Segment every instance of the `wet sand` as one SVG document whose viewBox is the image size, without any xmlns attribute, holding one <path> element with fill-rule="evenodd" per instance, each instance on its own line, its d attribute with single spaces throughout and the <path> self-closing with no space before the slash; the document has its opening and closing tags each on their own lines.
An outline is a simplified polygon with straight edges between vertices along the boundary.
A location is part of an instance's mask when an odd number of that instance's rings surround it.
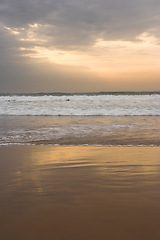
<svg viewBox="0 0 160 240">
<path fill-rule="evenodd" d="M 71 145 L 75 146 L 80 145 L 85 145 L 120 146 L 129 146 L 127 145 L 138 146 L 140 145 L 145 146 L 160 146 L 160 117 L 155 116 L 151 116 L 121 117 L 98 117 L 93 116 L 83 117 L 62 117 L 40 116 L 0 116 L 0 145 L 11 144 L 35 144 L 37 145 L 42 144 L 46 145 L 51 144 L 59 144 L 60 146 L 65 145 Z"/>
<path fill-rule="evenodd" d="M 143 240 L 160 239 L 160 165 L 159 161 L 160 151 L 160 147 L 66 147 L 44 146 L 0 146 L 0 239 L 5 240 L 85 240 L 109 239 L 110 240 Z"/>
</svg>

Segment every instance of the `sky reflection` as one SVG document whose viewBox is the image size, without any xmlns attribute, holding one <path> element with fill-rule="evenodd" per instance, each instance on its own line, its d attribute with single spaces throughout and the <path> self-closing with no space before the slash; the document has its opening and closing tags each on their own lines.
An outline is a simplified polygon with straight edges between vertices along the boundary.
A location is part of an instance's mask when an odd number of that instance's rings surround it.
<svg viewBox="0 0 160 240">
<path fill-rule="evenodd" d="M 159 238 L 159 229 L 158 222 L 160 222 L 159 212 L 160 190 L 160 166 L 159 161 L 160 147 L 64 147 L 42 146 L 13 146 L 11 147 L 1 147 L 0 151 L 2 158 L 0 161 L 0 189 L 1 193 L 0 198 L 1 213 L 0 220 L 2 226 L 0 233 L 4 239 L 10 239 L 14 237 L 18 240 L 25 239 L 37 239 L 44 240 L 56 239 L 64 240 L 67 239 L 97 239 L 99 235 L 101 238 L 122 239 L 149 239 L 152 235 L 154 229 L 154 236 Z M 139 234 L 139 238 L 134 237 L 134 234 Z M 9 225 L 10 231 L 6 231 Z M 146 227 L 150 224 L 150 228 Z"/>
</svg>

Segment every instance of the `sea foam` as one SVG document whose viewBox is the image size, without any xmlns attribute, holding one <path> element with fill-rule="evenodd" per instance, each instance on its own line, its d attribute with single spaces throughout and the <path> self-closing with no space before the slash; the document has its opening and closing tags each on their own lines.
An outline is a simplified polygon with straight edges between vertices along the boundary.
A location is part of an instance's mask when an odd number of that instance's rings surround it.
<svg viewBox="0 0 160 240">
<path fill-rule="evenodd" d="M 54 96 L 50 95 L 34 96 L 20 96 L 16 95 L 12 96 L 0 96 L 0 115 L 4 115 L 31 116 L 160 116 L 160 94 L 146 95 L 121 95 L 86 95 L 82 95 L 71 95 Z"/>
</svg>

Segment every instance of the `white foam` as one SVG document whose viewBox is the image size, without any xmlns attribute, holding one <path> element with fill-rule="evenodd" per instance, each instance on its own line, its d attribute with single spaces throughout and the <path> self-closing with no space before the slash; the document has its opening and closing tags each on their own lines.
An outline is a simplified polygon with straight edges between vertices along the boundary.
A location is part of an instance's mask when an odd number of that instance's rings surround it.
<svg viewBox="0 0 160 240">
<path fill-rule="evenodd" d="M 150 144 L 150 145 L 141 144 L 139 145 L 140 144 L 135 145 L 137 144 L 128 144 L 124 145 L 116 144 L 118 145 L 110 144 L 106 145 L 105 143 L 105 145 L 97 144 L 77 144 L 79 145 L 73 144 L 53 144 L 49 143 L 51 144 L 38 144 L 41 146 L 46 146 L 63 147 L 72 147 L 76 146 L 81 147 L 98 147 L 96 148 L 105 147 L 160 147 L 159 145 Z M 37 146 L 37 144 L 31 143 L 0 143 L 0 146 Z"/>
<path fill-rule="evenodd" d="M 91 96 L 84 95 L 66 96 L 24 96 L 0 96 L 0 115 L 4 115 L 39 116 L 93 116 L 160 116 L 160 95 L 155 94 L 153 95 L 97 95 Z"/>
</svg>

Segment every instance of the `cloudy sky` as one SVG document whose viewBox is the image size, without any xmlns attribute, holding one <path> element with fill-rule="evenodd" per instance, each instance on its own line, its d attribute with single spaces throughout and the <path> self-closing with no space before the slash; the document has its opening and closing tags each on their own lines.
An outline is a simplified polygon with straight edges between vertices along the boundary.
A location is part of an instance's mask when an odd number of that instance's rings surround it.
<svg viewBox="0 0 160 240">
<path fill-rule="evenodd" d="M 160 0 L 49 0 L 0 0 L 0 92 L 58 92 L 115 91 L 160 91 Z"/>
</svg>

